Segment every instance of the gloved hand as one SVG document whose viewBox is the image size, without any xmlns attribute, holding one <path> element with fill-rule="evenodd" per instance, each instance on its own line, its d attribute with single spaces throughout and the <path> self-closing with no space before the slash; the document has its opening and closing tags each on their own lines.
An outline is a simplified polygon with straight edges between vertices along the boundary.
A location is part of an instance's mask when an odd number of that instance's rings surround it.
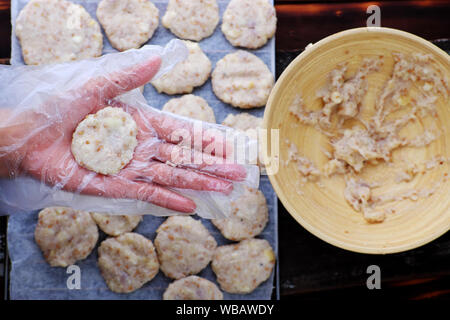
<svg viewBox="0 0 450 320">
<path fill-rule="evenodd" d="M 243 181 L 247 174 L 245 167 L 225 161 L 226 148 L 225 137 L 222 131 L 200 130 L 200 144 L 195 148 L 196 123 L 161 112 L 139 102 L 127 103 L 117 97 L 149 82 L 159 70 L 163 59 L 172 54 L 171 62 L 164 61 L 164 69 L 183 59 L 183 53 L 177 42 L 178 48 L 149 48 L 108 55 L 97 59 L 44 67 L 20 67 L 8 73 L 8 67 L 0 69 L 0 73 L 9 83 L 0 91 L 0 95 L 14 95 L 0 105 L 0 162 L 3 175 L 7 174 L 10 179 L 25 175 L 30 176 L 55 190 L 63 190 L 78 194 L 99 196 L 116 199 L 137 199 L 180 212 L 191 213 L 196 207 L 194 201 L 172 190 L 172 188 L 219 192 L 228 195 L 234 187 L 230 180 Z M 79 123 L 89 114 L 95 113 L 106 106 L 121 107 L 133 117 L 138 127 L 138 143 L 132 161 L 116 175 L 104 176 L 78 166 L 71 152 L 72 134 Z M 188 132 L 191 149 L 178 145 L 182 140 L 186 143 L 186 134 Z M 202 153 L 213 145 L 217 155 Z M 5 106 L 14 101 L 19 104 Z"/>
</svg>

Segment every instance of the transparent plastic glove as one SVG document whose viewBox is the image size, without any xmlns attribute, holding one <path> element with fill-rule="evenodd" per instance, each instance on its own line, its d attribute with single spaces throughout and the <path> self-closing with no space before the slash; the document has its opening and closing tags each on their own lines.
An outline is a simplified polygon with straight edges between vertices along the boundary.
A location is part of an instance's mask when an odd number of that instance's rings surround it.
<svg viewBox="0 0 450 320">
<path fill-rule="evenodd" d="M 0 86 L 0 155 L 1 173 L 10 178 L 0 182 L 0 209 L 7 210 L 3 214 L 19 211 L 35 210 L 50 205 L 63 205 L 94 211 L 117 213 L 145 213 L 165 215 L 175 212 L 192 213 L 198 209 L 199 199 L 213 198 L 229 200 L 234 188 L 233 181 L 246 181 L 253 169 L 226 161 L 226 145 L 223 130 L 218 127 L 214 134 L 202 127 L 199 137 L 194 121 L 170 115 L 149 107 L 138 90 L 132 90 L 149 82 L 156 74 L 160 75 L 187 56 L 185 45 L 175 39 L 164 48 L 156 46 L 146 46 L 142 49 L 107 55 L 97 59 L 40 67 L 0 67 L 0 78 L 6 80 Z M 89 114 L 95 113 L 106 106 L 120 107 L 132 115 L 138 126 L 138 143 L 132 161 L 116 175 L 104 176 L 83 168 L 77 164 L 71 152 L 72 134 L 79 123 Z M 148 202 L 173 211 L 155 211 L 155 207 L 142 204 Z M 212 145 L 216 146 L 210 155 L 202 153 Z M 252 178 L 254 187 L 256 180 Z"/>
</svg>

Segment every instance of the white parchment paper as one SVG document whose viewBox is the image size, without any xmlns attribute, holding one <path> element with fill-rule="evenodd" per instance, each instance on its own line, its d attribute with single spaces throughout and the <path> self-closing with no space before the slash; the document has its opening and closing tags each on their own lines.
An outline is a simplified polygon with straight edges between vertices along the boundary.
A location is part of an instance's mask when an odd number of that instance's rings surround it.
<svg viewBox="0 0 450 320">
<path fill-rule="evenodd" d="M 164 291 L 172 280 L 164 276 L 161 272 L 151 281 L 135 292 L 128 294 L 117 294 L 110 291 L 101 277 L 97 264 L 97 246 L 88 258 L 77 263 L 81 271 L 81 290 L 69 290 L 66 283 L 69 276 L 66 272 L 66 268 L 52 268 L 45 261 L 40 250 L 34 240 L 34 231 L 37 221 L 37 211 L 26 214 L 14 215 L 9 218 L 8 229 L 8 247 L 12 266 L 10 274 L 10 299 L 161 299 Z M 267 177 L 262 175 L 260 183 L 260 189 L 264 194 L 267 200 L 269 209 L 269 221 L 263 233 L 257 237 L 268 240 L 276 252 L 278 247 L 277 220 L 277 198 Z M 214 67 L 217 61 L 227 54 L 236 50 L 225 38 L 220 29 L 221 21 L 212 36 L 200 42 L 200 46 L 211 61 Z M 229 113 L 237 114 L 243 111 L 221 102 L 212 92 L 211 79 L 203 86 L 194 90 L 193 94 L 203 97 L 214 110 L 217 122 L 221 123 Z M 11 21 L 13 26 L 11 64 L 24 64 L 19 41 L 14 34 L 15 18 L 28 1 L 24 0 L 11 0 Z M 270 299 L 274 289 L 275 269 L 270 278 L 249 295 L 235 295 L 224 292 L 224 299 Z M 155 230 L 166 219 L 147 215 L 135 231 L 145 236 L 153 241 L 156 235 Z M 252 52 L 262 59 L 275 74 L 275 42 L 272 38 L 265 46 Z M 170 99 L 176 97 L 158 93 L 149 83 L 144 90 L 144 95 L 150 105 L 159 109 Z M 147 44 L 164 45 L 176 37 L 160 24 L 154 35 Z M 207 219 L 200 219 L 220 245 L 229 243 Z M 84 6 L 94 19 L 98 1 L 71 1 Z M 217 283 L 210 265 L 198 275 Z M 164 15 L 168 1 L 153 1 L 160 11 L 160 18 Z M 104 43 L 103 54 L 115 52 L 104 33 Z M 257 116 L 263 117 L 264 108 L 258 108 L 245 111 Z M 221 18 L 229 0 L 218 0 Z M 107 237 L 102 232 L 98 244 Z"/>
</svg>

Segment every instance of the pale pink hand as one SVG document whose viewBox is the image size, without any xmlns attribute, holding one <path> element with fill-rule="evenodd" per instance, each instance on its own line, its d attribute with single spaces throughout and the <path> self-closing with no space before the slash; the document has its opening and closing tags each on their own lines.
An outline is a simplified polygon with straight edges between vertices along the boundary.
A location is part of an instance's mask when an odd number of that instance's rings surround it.
<svg viewBox="0 0 450 320">
<path fill-rule="evenodd" d="M 86 170 L 76 163 L 70 151 L 72 135 L 77 125 L 86 115 L 94 113 L 110 104 L 117 105 L 118 101 L 112 101 L 116 96 L 145 84 L 150 81 L 159 69 L 161 62 L 160 58 L 153 58 L 146 62 L 115 74 L 93 79 L 74 92 L 69 92 L 70 96 L 77 97 L 69 104 L 58 104 L 58 99 L 43 108 L 47 108 L 43 113 L 30 113 L 30 127 L 24 129 L 22 134 L 26 136 L 28 132 L 35 132 L 23 148 L 20 171 L 28 173 L 50 185 L 61 185 L 64 190 L 85 194 L 116 198 L 138 199 L 181 212 L 190 213 L 195 210 L 195 202 L 164 187 L 169 187 L 221 192 L 227 194 L 232 191 L 232 183 L 226 179 L 239 181 L 245 179 L 246 172 L 242 166 L 224 163 L 223 158 L 205 155 L 200 155 L 209 163 L 192 164 L 188 161 L 181 163 L 176 167 L 166 164 L 180 147 L 174 144 L 180 141 L 171 141 L 171 132 L 177 128 L 192 128 L 189 123 L 150 110 L 146 111 L 122 105 L 134 118 L 139 128 L 138 143 L 133 160 L 117 175 L 105 176 Z M 48 125 L 48 117 L 42 115 L 49 115 L 54 108 L 65 118 Z M 202 140 L 202 147 L 206 146 L 214 139 L 204 136 Z M 202 151 L 192 151 L 192 156 L 197 155 Z"/>
</svg>

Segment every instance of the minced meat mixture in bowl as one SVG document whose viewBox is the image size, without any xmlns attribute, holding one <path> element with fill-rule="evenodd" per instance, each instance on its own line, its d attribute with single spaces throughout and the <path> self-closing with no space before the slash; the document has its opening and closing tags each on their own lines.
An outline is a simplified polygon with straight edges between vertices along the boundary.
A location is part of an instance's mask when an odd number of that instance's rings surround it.
<svg viewBox="0 0 450 320">
<path fill-rule="evenodd" d="M 328 242 L 353 251 L 372 253 L 397 252 L 413 248 L 428 242 L 449 230 L 450 224 L 448 175 L 450 154 L 450 106 L 449 93 L 450 63 L 448 55 L 427 41 L 405 32 L 384 28 L 359 28 L 333 35 L 309 47 L 287 68 L 278 81 L 269 99 L 264 120 L 267 129 L 279 129 L 279 170 L 270 177 L 278 195 L 290 213 L 307 229 Z M 269 152 L 277 149 L 269 136 Z"/>
</svg>

